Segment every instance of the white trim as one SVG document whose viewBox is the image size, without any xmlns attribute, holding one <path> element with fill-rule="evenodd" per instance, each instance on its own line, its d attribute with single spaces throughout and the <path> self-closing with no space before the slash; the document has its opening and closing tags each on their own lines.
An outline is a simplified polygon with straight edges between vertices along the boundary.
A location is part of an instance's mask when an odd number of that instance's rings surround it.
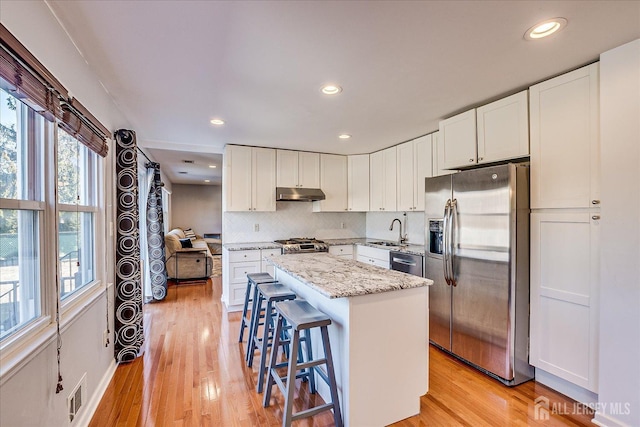
<svg viewBox="0 0 640 427">
<path fill-rule="evenodd" d="M 82 410 L 80 415 L 74 424 L 79 427 L 83 427 L 88 426 L 94 414 L 116 371 L 118 365 L 116 363 L 114 358 L 104 374 L 93 393 L 91 397 Z"/>
<path fill-rule="evenodd" d="M 10 199 L 0 198 L 0 201 L 2 205 L 2 209 L 15 210 L 28 210 L 43 211 L 45 208 L 45 203 L 41 201 L 26 200 Z"/>
<path fill-rule="evenodd" d="M 3 351 L 0 367 L 0 387 L 18 372 L 27 364 L 50 345 L 54 343 L 56 338 L 56 324 L 47 317 L 46 317 L 34 325 L 32 329 L 36 329 L 37 324 L 41 328 L 32 334 L 24 334 L 25 339 L 20 345 L 13 348 L 5 355 Z M 60 327 L 61 335 L 73 324 L 92 306 L 97 302 L 104 293 L 103 287 L 100 292 L 96 291 L 100 282 L 96 282 L 86 292 L 82 292 L 80 295 L 86 295 L 86 298 L 76 298 L 73 300 L 74 304 L 65 309 L 62 318 Z M 46 320 L 50 322 L 45 328 L 40 325 Z"/>
<path fill-rule="evenodd" d="M 613 418 L 611 416 L 603 414 L 602 412 L 598 411 L 593 419 L 592 418 L 592 423 L 603 427 L 627 427 L 630 425 L 623 423 L 623 422 Z"/>
<path fill-rule="evenodd" d="M 535 381 L 540 383 L 569 397 L 583 404 L 591 406 L 598 402 L 598 395 L 586 389 L 561 378 L 540 368 L 536 367 L 535 374 Z"/>
<path fill-rule="evenodd" d="M 104 293 L 104 287 L 99 279 L 92 282 L 82 287 L 70 294 L 68 298 L 61 300 L 61 325 L 65 323 L 67 315 L 72 318 L 81 312 L 94 302 L 100 295 Z"/>
</svg>

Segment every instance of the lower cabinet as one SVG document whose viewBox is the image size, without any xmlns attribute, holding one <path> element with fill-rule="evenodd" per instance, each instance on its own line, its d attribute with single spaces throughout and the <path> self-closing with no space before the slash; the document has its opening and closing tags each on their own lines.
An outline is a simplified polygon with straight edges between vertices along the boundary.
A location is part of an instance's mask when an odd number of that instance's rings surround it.
<svg viewBox="0 0 640 427">
<path fill-rule="evenodd" d="M 575 212 L 531 212 L 530 333 L 530 363 L 540 369 L 597 394 L 599 321 L 598 317 L 599 259 L 599 211 L 594 209 Z"/>
<path fill-rule="evenodd" d="M 368 246 L 357 245 L 357 255 L 356 260 L 365 263 L 389 269 L 390 268 L 389 257 L 389 251 L 384 249 L 373 248 Z"/>
<path fill-rule="evenodd" d="M 262 260 L 263 256 L 278 255 L 282 254 L 280 249 L 247 250 L 231 251 L 223 248 L 223 271 L 222 275 L 223 281 L 223 292 L 222 299 L 228 311 L 238 311 L 242 309 L 244 303 L 247 281 L 247 274 L 262 272 L 267 272 L 273 276 L 274 274 L 274 268 Z"/>
<path fill-rule="evenodd" d="M 330 246 L 329 249 L 329 253 L 336 256 L 344 258 L 352 259 L 354 258 L 353 253 L 354 255 L 354 245 L 336 245 L 334 246 Z"/>
</svg>

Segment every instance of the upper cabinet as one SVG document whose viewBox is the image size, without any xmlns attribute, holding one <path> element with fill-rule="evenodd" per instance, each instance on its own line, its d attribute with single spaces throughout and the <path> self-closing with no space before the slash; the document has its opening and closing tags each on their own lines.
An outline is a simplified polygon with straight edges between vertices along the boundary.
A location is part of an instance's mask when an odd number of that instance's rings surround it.
<svg viewBox="0 0 640 427">
<path fill-rule="evenodd" d="M 362 155 L 354 155 L 348 156 L 348 164 L 347 169 L 348 173 L 347 184 L 347 205 L 349 211 L 364 212 L 369 211 L 370 205 L 369 201 L 370 195 L 370 154 L 364 154 Z"/>
<path fill-rule="evenodd" d="M 402 144 L 397 146 L 397 211 L 413 211 L 424 210 L 424 205 L 425 177 L 432 177 L 432 139 L 430 134 Z"/>
<path fill-rule="evenodd" d="M 444 150 L 443 141 L 440 137 L 440 133 L 441 132 L 437 131 L 431 134 L 432 140 L 432 168 L 433 176 L 439 176 L 451 174 L 455 172 L 454 170 L 450 170 L 444 169 Z"/>
<path fill-rule="evenodd" d="M 529 156 L 529 131 L 527 90 L 499 100 L 487 105 L 477 108 L 476 112 L 477 120 L 477 163 L 481 164 Z"/>
<path fill-rule="evenodd" d="M 476 114 L 475 109 L 473 109 L 439 122 L 439 136 L 442 140 L 441 148 L 442 148 L 443 169 L 457 169 L 467 167 L 476 164 L 477 160 L 476 125 Z"/>
<path fill-rule="evenodd" d="M 527 90 L 475 109 L 470 110 L 447 119 L 440 122 L 440 140 L 438 144 L 439 156 L 442 160 L 440 169 L 460 169 L 475 165 L 525 157 L 529 155 L 529 131 L 527 97 Z"/>
<path fill-rule="evenodd" d="M 223 187 L 224 194 L 223 201 L 223 211 L 276 211 L 275 199 L 276 179 L 276 150 L 263 148 L 227 145 L 224 152 Z"/>
<path fill-rule="evenodd" d="M 292 150 L 277 150 L 277 187 L 310 188 L 320 188 L 320 154 L 318 153 L 291 151 Z"/>
<path fill-rule="evenodd" d="M 347 183 L 348 179 L 347 166 L 347 157 L 342 155 L 320 154 L 320 187 L 325 194 L 326 200 L 316 201 L 313 202 L 313 212 L 343 212 L 347 210 Z"/>
<path fill-rule="evenodd" d="M 370 154 L 370 211 L 396 211 L 396 181 L 397 169 L 396 146 Z"/>
<path fill-rule="evenodd" d="M 600 203 L 599 172 L 599 69 L 596 63 L 530 87 L 531 187 L 531 208 L 579 208 L 596 206 Z"/>
</svg>

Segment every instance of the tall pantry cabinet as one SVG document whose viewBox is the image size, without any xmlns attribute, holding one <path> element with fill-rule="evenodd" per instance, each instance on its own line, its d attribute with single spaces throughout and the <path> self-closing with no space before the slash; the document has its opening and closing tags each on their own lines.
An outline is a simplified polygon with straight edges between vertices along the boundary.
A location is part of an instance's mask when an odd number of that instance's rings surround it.
<svg viewBox="0 0 640 427">
<path fill-rule="evenodd" d="M 596 63 L 530 87 L 531 201 L 531 272 L 530 363 L 537 367 L 536 378 L 544 383 L 546 378 L 556 382 L 556 377 L 569 382 L 563 392 L 579 400 L 586 394 L 571 384 L 593 393 L 598 391 L 598 360 L 599 228 L 600 210 L 599 181 L 599 69 Z"/>
</svg>

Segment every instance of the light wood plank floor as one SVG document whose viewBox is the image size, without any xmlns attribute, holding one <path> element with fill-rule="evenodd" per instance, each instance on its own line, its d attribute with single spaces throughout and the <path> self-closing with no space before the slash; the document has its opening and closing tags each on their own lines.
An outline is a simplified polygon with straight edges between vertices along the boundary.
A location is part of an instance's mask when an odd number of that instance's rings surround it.
<svg viewBox="0 0 640 427">
<path fill-rule="evenodd" d="M 244 347 L 236 342 L 241 313 L 227 313 L 220 301 L 221 279 L 216 277 L 206 283 L 171 285 L 165 301 L 144 305 L 145 354 L 133 362 L 119 366 L 92 419 L 90 426 L 280 426 L 284 399 L 275 387 L 271 407 L 262 408 L 262 395 L 255 392 L 257 370 L 247 368 L 244 362 Z M 510 389 L 432 347 L 431 351 L 430 392 L 421 398 L 421 414 L 400 422 L 396 426 L 518 426 L 522 425 L 589 426 L 592 415 L 560 415 L 551 413 L 549 421 L 536 421 L 534 399 L 543 396 L 571 412 L 575 402 L 533 381 Z M 322 399 L 309 394 L 306 386 L 298 380 L 299 386 L 295 411 L 322 403 Z M 300 426 L 329 426 L 334 424 L 329 412 L 295 423 Z"/>
</svg>

